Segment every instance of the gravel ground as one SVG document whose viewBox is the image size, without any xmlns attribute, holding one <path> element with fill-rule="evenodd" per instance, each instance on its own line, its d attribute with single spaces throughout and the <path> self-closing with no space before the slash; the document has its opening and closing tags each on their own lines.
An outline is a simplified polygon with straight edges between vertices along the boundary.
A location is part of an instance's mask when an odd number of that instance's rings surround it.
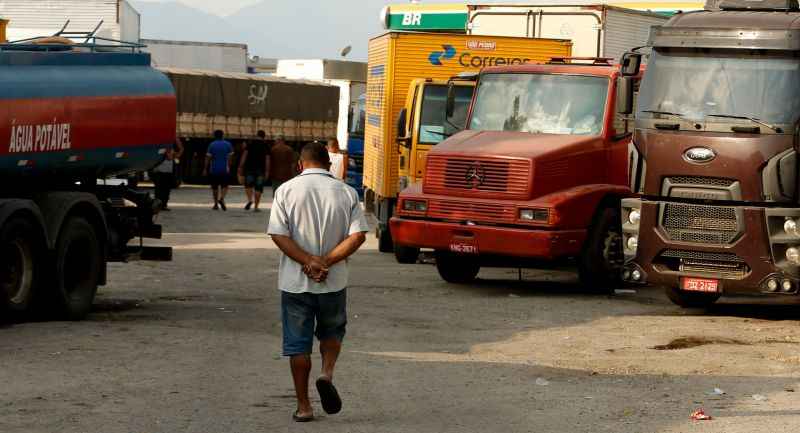
<svg viewBox="0 0 800 433">
<path fill-rule="evenodd" d="M 168 235 L 159 243 L 176 247 L 173 263 L 136 263 L 111 266 L 109 285 L 103 288 L 90 318 L 80 323 L 48 322 L 1 325 L 0 336 L 0 432 L 316 432 L 788 432 L 800 425 L 800 310 L 795 306 L 723 304 L 708 312 L 684 310 L 672 305 L 656 288 L 609 297 L 583 294 L 570 270 L 524 271 L 520 281 L 517 270 L 484 269 L 475 285 L 457 286 L 442 282 L 431 264 L 397 265 L 392 256 L 378 253 L 374 238 L 352 259 L 348 335 L 335 379 L 345 403 L 342 414 L 326 417 L 315 399 L 318 421 L 304 425 L 292 423 L 293 393 L 287 361 L 280 357 L 279 294 L 276 287 L 278 251 L 263 233 L 268 215 L 243 212 L 243 191 L 232 190 L 228 213 L 210 211 L 210 196 L 205 189 L 187 187 L 175 192 L 171 212 L 160 217 Z M 710 421 L 690 422 L 689 414 L 700 407 L 715 418 Z"/>
</svg>

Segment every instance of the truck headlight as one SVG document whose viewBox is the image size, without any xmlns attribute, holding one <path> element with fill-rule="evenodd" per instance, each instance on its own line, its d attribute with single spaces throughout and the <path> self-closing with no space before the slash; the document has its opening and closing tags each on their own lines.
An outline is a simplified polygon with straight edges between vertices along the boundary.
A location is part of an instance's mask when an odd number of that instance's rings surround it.
<svg viewBox="0 0 800 433">
<path fill-rule="evenodd" d="M 638 247 L 638 236 L 632 235 L 627 239 L 626 243 L 627 249 L 632 251 L 636 251 Z"/>
<path fill-rule="evenodd" d="M 791 236 L 800 237 L 800 233 L 798 230 L 798 225 L 796 220 L 791 218 L 786 218 L 784 225 L 784 230 L 786 234 Z"/>
<path fill-rule="evenodd" d="M 549 210 L 542 208 L 536 208 L 532 209 L 519 209 L 519 219 L 523 221 L 542 222 L 547 223 L 549 220 Z"/>
<path fill-rule="evenodd" d="M 637 226 L 638 226 L 640 222 L 641 214 L 639 210 L 637 209 L 632 209 L 628 216 L 628 220 L 632 225 Z"/>
<path fill-rule="evenodd" d="M 800 265 L 800 250 L 797 250 L 799 249 L 795 247 L 791 247 L 786 250 L 786 260 L 795 265 Z"/>
<path fill-rule="evenodd" d="M 427 202 L 419 200 L 403 200 L 403 208 L 405 211 L 418 212 L 427 212 Z"/>
</svg>

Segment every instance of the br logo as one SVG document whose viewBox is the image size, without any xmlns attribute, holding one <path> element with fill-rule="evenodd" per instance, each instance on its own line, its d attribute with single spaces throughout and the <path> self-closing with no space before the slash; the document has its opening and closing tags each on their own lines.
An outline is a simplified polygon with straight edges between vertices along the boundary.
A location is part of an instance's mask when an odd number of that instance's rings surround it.
<svg viewBox="0 0 800 433">
<path fill-rule="evenodd" d="M 431 64 L 437 66 L 441 66 L 442 64 L 441 60 L 443 59 L 448 60 L 453 58 L 456 54 L 456 49 L 451 45 L 443 45 L 442 47 L 445 51 L 437 51 L 431 52 L 428 59 Z"/>
</svg>

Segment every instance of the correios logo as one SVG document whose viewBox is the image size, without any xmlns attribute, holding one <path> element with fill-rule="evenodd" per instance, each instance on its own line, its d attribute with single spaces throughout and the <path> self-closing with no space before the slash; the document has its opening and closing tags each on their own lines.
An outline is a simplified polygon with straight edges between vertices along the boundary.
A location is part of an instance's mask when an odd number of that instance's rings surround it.
<svg viewBox="0 0 800 433">
<path fill-rule="evenodd" d="M 456 49 L 451 45 L 443 45 L 442 47 L 444 51 L 435 51 L 430 54 L 428 59 L 431 64 L 437 66 L 441 66 L 442 64 L 441 60 L 443 59 L 448 60 L 453 58 L 456 53 Z"/>
<path fill-rule="evenodd" d="M 467 51 L 462 53 L 457 57 L 459 65 L 466 68 L 481 68 L 489 66 L 494 66 L 513 65 L 529 63 L 532 59 L 525 57 L 501 57 L 489 55 L 474 55 L 468 50 L 492 51 L 496 51 L 496 42 L 492 41 L 471 40 L 466 43 Z M 428 59 L 429 63 L 435 66 L 443 66 L 445 60 L 450 60 L 456 57 L 458 53 L 454 45 L 442 45 L 442 51 L 437 50 L 430 53 Z"/>
</svg>

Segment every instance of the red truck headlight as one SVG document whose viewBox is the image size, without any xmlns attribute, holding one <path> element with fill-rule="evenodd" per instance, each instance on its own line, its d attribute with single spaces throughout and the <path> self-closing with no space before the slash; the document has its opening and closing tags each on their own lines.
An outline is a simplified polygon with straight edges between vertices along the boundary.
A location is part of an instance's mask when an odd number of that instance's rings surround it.
<svg viewBox="0 0 800 433">
<path fill-rule="evenodd" d="M 421 200 L 403 200 L 403 210 L 411 212 L 426 212 L 428 208 L 428 204 L 427 201 Z"/>
<path fill-rule="evenodd" d="M 549 209 L 543 208 L 533 208 L 529 209 L 520 209 L 518 217 L 520 221 L 524 221 L 544 223 L 548 223 L 550 214 Z"/>
</svg>

